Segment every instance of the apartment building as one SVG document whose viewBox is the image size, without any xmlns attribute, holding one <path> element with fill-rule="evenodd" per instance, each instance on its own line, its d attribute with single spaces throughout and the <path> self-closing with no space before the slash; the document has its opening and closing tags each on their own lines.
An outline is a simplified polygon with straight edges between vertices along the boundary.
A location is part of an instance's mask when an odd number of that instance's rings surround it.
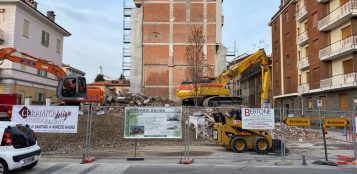
<svg viewBox="0 0 357 174">
<path fill-rule="evenodd" d="M 48 11 L 46 16 L 37 10 L 37 3 L 32 0 L 0 0 L 0 37 L 3 37 L 0 41 L 0 48 L 9 47 L 15 47 L 18 51 L 27 53 L 33 56 L 41 58 L 50 61 L 59 66 L 62 66 L 63 46 L 64 37 L 70 36 L 71 34 L 58 24 L 55 21 L 55 13 L 52 11 Z M 0 93 L 5 94 L 14 94 L 14 93 L 22 95 L 22 103 L 24 103 L 24 98 L 28 97 L 32 99 L 33 103 L 44 103 L 46 98 L 50 97 L 52 100 L 56 100 L 56 93 L 55 91 L 58 83 L 56 77 L 51 74 L 13 62 L 5 61 L 0 66 Z"/>
<path fill-rule="evenodd" d="M 273 17 L 269 24 L 272 30 L 273 84 L 273 93 L 275 107 L 282 107 L 291 109 L 318 110 L 317 103 L 317 99 L 322 101 L 322 110 L 337 111 L 337 110 L 346 111 L 353 110 L 353 101 L 357 96 L 357 35 L 357 18 L 355 18 L 357 11 L 357 0 L 282 0 L 279 11 Z"/>
<path fill-rule="evenodd" d="M 222 28 L 223 24 L 222 5 L 223 0 L 134 0 L 135 4 L 137 8 L 132 10 L 132 26 L 131 31 L 132 35 L 131 44 L 132 54 L 130 79 L 131 81 L 131 90 L 134 92 L 141 92 L 147 95 L 154 96 L 161 96 L 173 100 L 178 100 L 176 97 L 176 86 L 186 80 L 191 80 L 187 72 L 188 63 L 185 58 L 186 48 L 189 45 L 188 38 L 194 26 L 198 28 L 203 32 L 205 43 L 203 47 L 204 60 L 212 70 L 209 76 L 215 76 L 222 72 L 225 68 L 225 62 L 226 50 L 222 44 Z"/>
</svg>

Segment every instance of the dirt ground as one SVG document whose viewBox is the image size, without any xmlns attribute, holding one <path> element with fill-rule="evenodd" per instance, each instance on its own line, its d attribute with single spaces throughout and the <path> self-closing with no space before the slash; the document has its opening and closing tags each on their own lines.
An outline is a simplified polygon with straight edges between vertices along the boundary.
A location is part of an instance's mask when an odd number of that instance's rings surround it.
<svg viewBox="0 0 357 174">
<path fill-rule="evenodd" d="M 128 139 L 124 139 L 124 122 L 125 118 L 123 109 L 116 109 L 108 112 L 104 115 L 96 116 L 98 115 L 93 114 L 92 130 L 91 139 L 91 146 L 93 150 L 100 149 L 115 149 L 128 147 L 130 148 L 134 147 L 136 141 L 138 147 L 149 146 L 153 145 L 168 146 L 184 146 L 184 139 L 144 139 L 138 140 Z M 74 152 L 82 152 L 85 145 L 86 132 L 87 122 L 87 115 L 85 114 L 79 117 L 78 126 L 78 132 L 75 134 L 56 134 L 38 133 L 36 134 L 38 142 L 44 153 L 51 154 L 62 154 Z M 207 144 L 211 145 L 215 143 L 211 140 L 200 139 L 196 140 L 194 136 L 194 131 L 195 130 L 191 129 L 190 134 L 190 144 L 195 145 L 200 145 Z"/>
</svg>

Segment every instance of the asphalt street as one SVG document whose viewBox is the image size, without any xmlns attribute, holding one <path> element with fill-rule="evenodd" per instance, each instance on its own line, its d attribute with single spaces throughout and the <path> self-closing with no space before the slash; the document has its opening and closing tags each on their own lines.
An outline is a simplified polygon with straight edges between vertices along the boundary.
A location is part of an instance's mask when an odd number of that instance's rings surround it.
<svg viewBox="0 0 357 174">
<path fill-rule="evenodd" d="M 255 165 L 252 163 L 249 164 L 244 162 L 233 162 L 235 161 L 221 163 L 220 161 L 214 162 L 205 161 L 199 162 L 195 162 L 190 165 L 186 165 L 176 164 L 172 161 L 163 160 L 159 161 L 129 162 L 122 160 L 99 160 L 90 164 L 81 164 L 77 161 L 73 160 L 65 163 L 66 159 L 56 159 L 54 160 L 43 160 L 34 168 L 30 170 L 18 170 L 11 172 L 14 174 L 78 174 L 152 174 L 183 174 L 181 173 L 190 174 L 227 174 L 237 173 L 244 174 L 286 174 L 284 173 L 295 174 L 305 173 L 314 174 L 318 174 L 322 173 L 327 174 L 334 174 L 338 173 L 353 174 L 357 174 L 357 166 L 340 166 L 336 167 L 311 165 L 305 166 L 294 164 L 296 165 L 282 166 L 276 166 L 271 162 L 261 162 Z"/>
</svg>

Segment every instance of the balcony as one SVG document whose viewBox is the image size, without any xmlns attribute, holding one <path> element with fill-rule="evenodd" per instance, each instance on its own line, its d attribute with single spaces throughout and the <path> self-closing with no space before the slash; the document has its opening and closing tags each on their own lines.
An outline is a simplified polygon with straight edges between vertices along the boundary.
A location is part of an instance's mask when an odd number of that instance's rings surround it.
<svg viewBox="0 0 357 174">
<path fill-rule="evenodd" d="M 319 3 L 326 3 L 330 1 L 331 0 L 318 0 Z"/>
<path fill-rule="evenodd" d="M 4 43 L 4 39 L 3 34 L 4 36 L 4 31 L 0 29 L 0 44 L 3 44 Z"/>
<path fill-rule="evenodd" d="M 297 37 L 297 41 L 296 41 L 298 45 L 303 46 L 308 43 L 308 34 L 306 30 L 305 32 L 304 32 Z"/>
<path fill-rule="evenodd" d="M 357 51 L 357 36 L 351 36 L 347 38 L 334 43 L 327 47 L 320 50 L 319 52 L 319 56 L 321 61 L 331 60 L 351 53 L 355 51 Z"/>
<path fill-rule="evenodd" d="M 351 73 L 349 74 L 343 74 L 339 75 L 326 79 L 321 80 L 320 83 L 320 87 L 322 90 L 326 90 L 342 88 L 355 87 L 357 86 L 357 73 Z"/>
<path fill-rule="evenodd" d="M 308 93 L 310 89 L 309 86 L 309 84 L 307 83 L 303 84 L 300 84 L 298 88 L 298 93 L 301 94 Z"/>
<path fill-rule="evenodd" d="M 305 57 L 305 58 L 298 60 L 297 67 L 297 69 L 302 70 L 307 69 L 309 66 L 309 61 L 308 57 Z"/>
<path fill-rule="evenodd" d="M 328 31 L 346 22 L 352 18 L 350 17 L 356 16 L 357 14 L 357 1 L 353 0 L 352 0 L 338 8 L 322 19 L 318 22 L 318 29 L 321 31 Z"/>
<path fill-rule="evenodd" d="M 301 10 L 300 8 L 296 14 L 296 21 L 301 22 L 307 18 L 308 17 L 307 13 L 307 9 L 305 5 L 303 8 L 302 6 Z"/>
</svg>

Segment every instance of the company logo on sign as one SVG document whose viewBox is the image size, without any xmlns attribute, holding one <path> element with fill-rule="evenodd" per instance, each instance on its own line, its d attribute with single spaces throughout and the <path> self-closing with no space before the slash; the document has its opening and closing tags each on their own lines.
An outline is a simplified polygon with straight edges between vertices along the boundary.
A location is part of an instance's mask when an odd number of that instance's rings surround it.
<svg viewBox="0 0 357 174">
<path fill-rule="evenodd" d="M 267 115 L 271 114 L 271 111 L 268 109 L 244 109 L 244 111 L 245 117 L 249 117 L 250 115 L 259 114 L 269 114 Z"/>
<path fill-rule="evenodd" d="M 30 117 L 31 112 L 25 105 L 19 112 L 20 116 L 24 119 L 26 119 L 29 115 Z"/>
</svg>

